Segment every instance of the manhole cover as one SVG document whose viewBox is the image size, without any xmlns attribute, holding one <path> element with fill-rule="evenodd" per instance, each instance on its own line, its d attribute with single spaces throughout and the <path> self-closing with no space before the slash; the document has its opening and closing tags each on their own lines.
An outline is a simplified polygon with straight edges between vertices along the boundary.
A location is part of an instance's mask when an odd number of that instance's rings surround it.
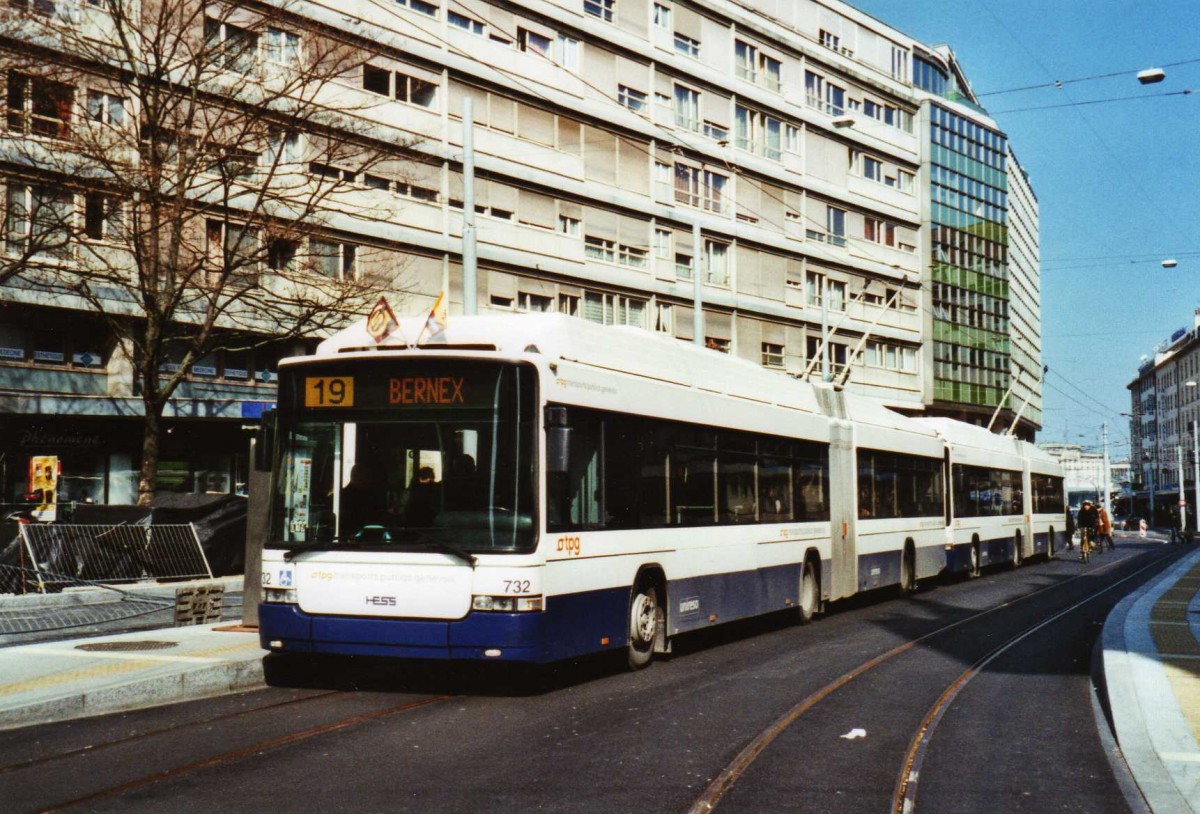
<svg viewBox="0 0 1200 814">
<path fill-rule="evenodd" d="M 112 641 L 77 645 L 76 649 L 87 651 L 141 651 L 166 649 L 178 646 L 176 642 L 166 641 L 144 640 L 146 641 Z"/>
</svg>

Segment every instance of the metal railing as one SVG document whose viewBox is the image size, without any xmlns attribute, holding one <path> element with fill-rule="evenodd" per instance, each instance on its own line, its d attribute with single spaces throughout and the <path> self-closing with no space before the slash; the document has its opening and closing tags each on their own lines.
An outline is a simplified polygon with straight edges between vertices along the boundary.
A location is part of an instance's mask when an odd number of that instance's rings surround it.
<svg viewBox="0 0 1200 814">
<path fill-rule="evenodd" d="M 32 525 L 20 525 L 19 565 L 23 574 L 32 574 L 33 579 L 23 579 L 20 587 L 7 592 L 46 592 L 61 589 L 64 580 L 69 584 L 79 581 L 108 583 L 135 582 L 145 580 L 212 578 L 213 574 L 193 525 Z"/>
</svg>

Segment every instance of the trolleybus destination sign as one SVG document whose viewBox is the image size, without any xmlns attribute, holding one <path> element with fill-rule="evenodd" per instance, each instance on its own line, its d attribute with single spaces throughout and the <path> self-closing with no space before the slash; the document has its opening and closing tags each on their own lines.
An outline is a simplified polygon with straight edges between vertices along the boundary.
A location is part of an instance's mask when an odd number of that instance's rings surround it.
<svg viewBox="0 0 1200 814">
<path fill-rule="evenodd" d="M 497 393 L 497 379 L 504 368 L 496 365 L 462 364 L 448 362 L 443 365 L 388 365 L 373 369 L 355 366 L 355 375 L 340 375 L 346 368 L 297 371 L 292 385 L 294 397 L 304 409 L 392 409 L 442 407 L 492 407 Z"/>
</svg>

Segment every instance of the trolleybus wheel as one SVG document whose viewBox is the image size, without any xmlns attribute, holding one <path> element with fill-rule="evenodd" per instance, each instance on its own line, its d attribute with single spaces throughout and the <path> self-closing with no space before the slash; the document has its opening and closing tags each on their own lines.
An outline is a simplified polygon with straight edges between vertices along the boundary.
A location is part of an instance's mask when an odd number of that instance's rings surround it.
<svg viewBox="0 0 1200 814">
<path fill-rule="evenodd" d="M 658 588 L 653 582 L 642 581 L 634 589 L 630 607 L 628 657 L 628 667 L 633 670 L 638 670 L 650 665 L 661 621 L 661 613 Z"/>
<path fill-rule="evenodd" d="M 800 580 L 798 609 L 799 613 L 799 624 L 806 625 L 811 622 L 817 609 L 818 599 L 817 583 L 811 562 L 805 561 L 802 567 L 802 572 Z"/>
</svg>

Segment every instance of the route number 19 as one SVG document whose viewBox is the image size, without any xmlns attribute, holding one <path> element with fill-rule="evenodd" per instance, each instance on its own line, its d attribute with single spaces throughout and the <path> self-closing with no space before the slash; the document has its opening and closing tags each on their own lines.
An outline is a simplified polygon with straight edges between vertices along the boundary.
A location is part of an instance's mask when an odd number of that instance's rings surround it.
<svg viewBox="0 0 1200 814">
<path fill-rule="evenodd" d="M 306 377 L 305 382 L 305 388 L 304 407 L 354 407 L 353 377 Z"/>
</svg>

